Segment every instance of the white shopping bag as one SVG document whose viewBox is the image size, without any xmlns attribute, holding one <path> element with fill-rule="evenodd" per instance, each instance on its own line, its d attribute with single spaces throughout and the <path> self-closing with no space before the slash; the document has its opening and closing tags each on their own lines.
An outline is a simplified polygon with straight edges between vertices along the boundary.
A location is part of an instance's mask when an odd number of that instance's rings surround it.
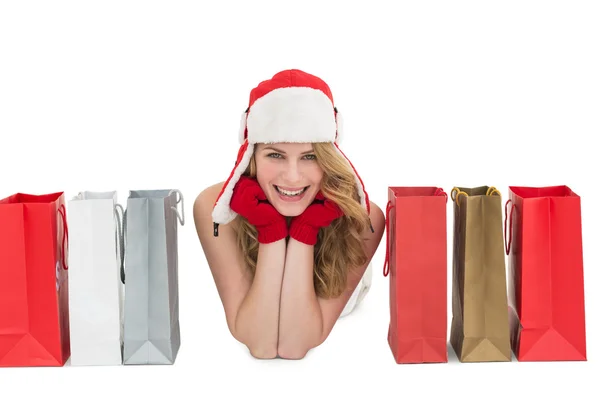
<svg viewBox="0 0 600 400">
<path fill-rule="evenodd" d="M 117 202 L 117 192 L 95 192 L 85 191 L 69 201 L 68 208 L 69 234 L 69 313 L 70 319 L 71 365 L 121 365 L 123 336 L 122 324 L 123 306 L 123 286 L 120 273 L 123 256 L 123 208 Z"/>
</svg>

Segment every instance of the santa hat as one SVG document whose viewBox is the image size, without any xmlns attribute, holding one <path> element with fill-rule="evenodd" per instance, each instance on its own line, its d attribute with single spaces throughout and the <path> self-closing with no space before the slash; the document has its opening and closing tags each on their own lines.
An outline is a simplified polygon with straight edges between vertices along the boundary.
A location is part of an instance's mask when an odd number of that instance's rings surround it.
<svg viewBox="0 0 600 400">
<path fill-rule="evenodd" d="M 239 140 L 241 144 L 234 167 L 216 199 L 212 213 L 215 237 L 218 233 L 218 225 L 230 223 L 237 215 L 229 206 L 235 185 L 249 165 L 256 143 L 300 143 L 331 142 L 347 162 L 354 174 L 361 203 L 369 214 L 370 208 L 368 196 L 363 183 L 355 168 L 338 146 L 343 133 L 341 115 L 335 106 L 330 88 L 324 81 L 317 77 L 297 69 L 292 69 L 279 72 L 270 79 L 262 82 L 251 91 L 248 109 L 242 114 L 239 133 Z"/>
</svg>

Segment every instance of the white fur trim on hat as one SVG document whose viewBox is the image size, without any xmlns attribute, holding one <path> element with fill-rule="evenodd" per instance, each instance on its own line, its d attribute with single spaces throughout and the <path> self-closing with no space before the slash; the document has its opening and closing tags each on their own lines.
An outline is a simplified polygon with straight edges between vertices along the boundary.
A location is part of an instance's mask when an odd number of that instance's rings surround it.
<svg viewBox="0 0 600 400">
<path fill-rule="evenodd" d="M 333 105 L 329 97 L 320 90 L 307 87 L 286 87 L 275 89 L 256 100 L 250 108 L 246 122 L 249 143 L 306 142 L 334 142 L 336 133 L 336 122 Z"/>
<path fill-rule="evenodd" d="M 254 147 L 253 143 L 249 143 L 247 148 L 233 174 L 226 184 L 226 186 L 222 194 L 219 198 L 213 210 L 212 214 L 213 222 L 220 224 L 226 224 L 232 221 L 237 215 L 230 207 L 230 202 L 233 194 L 233 190 L 240 177 L 249 165 L 253 153 Z"/>
</svg>

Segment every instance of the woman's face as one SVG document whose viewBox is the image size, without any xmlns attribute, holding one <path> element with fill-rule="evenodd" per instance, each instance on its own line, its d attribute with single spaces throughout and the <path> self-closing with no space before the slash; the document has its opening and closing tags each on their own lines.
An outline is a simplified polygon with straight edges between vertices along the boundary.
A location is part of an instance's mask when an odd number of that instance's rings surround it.
<svg viewBox="0 0 600 400">
<path fill-rule="evenodd" d="M 312 145 L 308 143 L 277 143 L 273 144 L 257 144 L 255 156 L 257 179 L 267 198 L 280 214 L 291 217 L 299 215 L 311 204 L 320 188 L 323 172 L 316 160 Z"/>
</svg>

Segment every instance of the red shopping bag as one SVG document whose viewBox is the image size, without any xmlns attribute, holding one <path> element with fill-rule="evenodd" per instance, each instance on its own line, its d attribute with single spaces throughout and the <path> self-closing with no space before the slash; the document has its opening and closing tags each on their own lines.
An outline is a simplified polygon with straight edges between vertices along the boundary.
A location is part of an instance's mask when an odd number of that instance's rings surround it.
<svg viewBox="0 0 600 400">
<path fill-rule="evenodd" d="M 68 235 L 63 192 L 43 195 L 34 195 L 18 193 L 0 201 L 0 287 L 0 366 L 8 367 L 31 366 L 63 366 L 70 354 L 70 348 L 68 318 L 68 290 L 66 256 Z"/>
<path fill-rule="evenodd" d="M 519 361 L 586 361 L 586 349 L 581 211 L 580 197 L 567 186 L 527 187 L 511 186 L 509 190 L 509 198 L 505 205 L 505 219 L 504 223 L 506 250 L 509 267 L 509 295 L 511 318 L 511 342 L 515 355 Z"/>
<path fill-rule="evenodd" d="M 386 259 L 384 267 L 384 276 L 390 275 L 389 299 L 390 319 L 388 334 L 388 342 L 396 363 L 434 363 L 447 362 L 447 226 L 447 194 L 439 187 L 388 187 L 388 203 L 386 209 Z"/>
</svg>

